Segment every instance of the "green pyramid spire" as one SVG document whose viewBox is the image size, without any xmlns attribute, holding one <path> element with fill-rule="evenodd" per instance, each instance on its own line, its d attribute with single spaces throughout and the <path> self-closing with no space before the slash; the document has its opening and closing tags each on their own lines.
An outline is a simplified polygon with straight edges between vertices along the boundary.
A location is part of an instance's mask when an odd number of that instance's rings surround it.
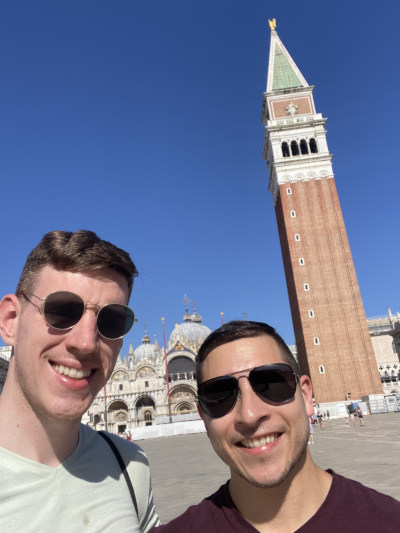
<svg viewBox="0 0 400 533">
<path fill-rule="evenodd" d="M 303 85 L 296 73 L 290 64 L 284 53 L 280 47 L 276 45 L 275 52 L 274 64 L 273 79 L 273 90 L 283 89 L 297 87 L 302 87 Z"/>
</svg>

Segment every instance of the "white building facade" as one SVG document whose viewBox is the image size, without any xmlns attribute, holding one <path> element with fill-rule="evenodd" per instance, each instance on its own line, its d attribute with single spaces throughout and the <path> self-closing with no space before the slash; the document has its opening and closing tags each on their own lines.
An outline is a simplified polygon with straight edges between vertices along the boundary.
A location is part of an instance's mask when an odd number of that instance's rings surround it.
<svg viewBox="0 0 400 533">
<path fill-rule="evenodd" d="M 12 351 L 12 348 L 9 346 L 0 346 L 0 394 L 2 392 L 7 374 L 8 368 L 9 363 Z"/>
<path fill-rule="evenodd" d="M 133 428 L 194 418 L 198 418 L 196 404 L 195 358 L 200 346 L 211 330 L 202 323 L 202 317 L 195 312 L 191 315 L 186 311 L 182 324 L 176 324 L 169 338 L 165 352 L 156 342 L 152 344 L 146 331 L 141 345 L 134 349 L 130 346 L 128 356 L 124 361 L 119 357 L 111 377 L 107 384 L 97 395 L 91 407 L 82 420 L 98 430 L 104 429 L 117 434 L 127 433 Z"/>
<path fill-rule="evenodd" d="M 388 316 L 368 319 L 368 325 L 378 367 L 385 396 L 400 394 L 400 313 L 393 314 L 388 307 Z"/>
</svg>

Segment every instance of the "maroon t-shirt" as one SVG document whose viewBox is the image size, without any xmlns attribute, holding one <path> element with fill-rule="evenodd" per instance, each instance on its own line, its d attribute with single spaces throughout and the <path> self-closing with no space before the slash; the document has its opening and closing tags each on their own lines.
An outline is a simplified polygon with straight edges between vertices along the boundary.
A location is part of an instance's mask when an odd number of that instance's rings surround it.
<svg viewBox="0 0 400 533">
<path fill-rule="evenodd" d="M 333 475 L 332 484 L 326 499 L 313 517 L 293 533 L 400 533 L 400 502 L 391 497 L 378 492 L 357 482 L 336 474 L 332 470 L 327 471 Z M 245 520 L 235 506 L 230 496 L 227 482 L 215 493 L 197 505 L 189 507 L 186 512 L 167 524 L 151 529 L 152 533 L 223 533 L 227 532 L 248 533 L 257 533 L 256 529 Z"/>
</svg>

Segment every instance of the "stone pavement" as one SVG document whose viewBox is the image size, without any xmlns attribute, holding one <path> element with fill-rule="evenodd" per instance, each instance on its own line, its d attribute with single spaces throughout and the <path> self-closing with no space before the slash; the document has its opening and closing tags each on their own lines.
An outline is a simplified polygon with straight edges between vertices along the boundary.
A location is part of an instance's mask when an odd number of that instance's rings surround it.
<svg viewBox="0 0 400 533">
<path fill-rule="evenodd" d="M 314 434 L 315 444 L 310 446 L 311 453 L 317 464 L 324 468 L 331 468 L 338 473 L 357 480 L 377 490 L 388 494 L 400 500 L 400 413 L 389 413 L 364 417 L 366 427 L 360 427 L 357 419 L 355 427 L 347 427 L 343 419 L 327 421 L 323 432 L 316 426 Z M 137 441 L 144 450 L 150 461 L 155 502 L 161 521 L 165 523 L 185 511 L 189 505 L 197 503 L 217 489 L 229 478 L 229 470 L 214 452 L 205 433 Z"/>
</svg>

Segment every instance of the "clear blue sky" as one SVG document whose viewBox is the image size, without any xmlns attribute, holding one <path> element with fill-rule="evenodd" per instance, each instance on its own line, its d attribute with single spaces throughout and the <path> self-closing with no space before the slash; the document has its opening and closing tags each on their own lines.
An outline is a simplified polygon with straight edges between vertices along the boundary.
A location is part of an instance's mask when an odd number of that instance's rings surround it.
<svg viewBox="0 0 400 533">
<path fill-rule="evenodd" d="M 145 322 L 153 343 L 155 334 L 162 345 L 161 315 L 165 317 L 167 337 L 184 315 L 183 295 L 194 298 L 204 323 L 212 329 L 220 325 L 222 310 L 226 321 L 243 316 L 272 323 L 290 344 L 294 339 L 274 210 L 262 153 L 264 133 L 260 119 L 263 93 L 265 89 L 269 48 L 268 18 L 276 17 L 278 34 L 309 84 L 313 85 L 317 111 L 327 118 L 328 146 L 334 155 L 333 168 L 367 316 L 385 315 L 387 304 L 395 311 L 400 310 L 399 175 L 398 169 L 400 108 L 399 96 L 400 6 L 395 2 L 368 3 L 359 0 L 330 2 L 202 0 L 121 0 L 15 1 L 2 4 L 0 25 L 1 72 L 0 99 L 1 245 L 0 294 L 14 291 L 25 257 L 46 231 L 89 229 L 129 251 L 140 272 L 131 301 L 139 320 L 125 342 L 122 353 L 140 344 Z"/>
</svg>

